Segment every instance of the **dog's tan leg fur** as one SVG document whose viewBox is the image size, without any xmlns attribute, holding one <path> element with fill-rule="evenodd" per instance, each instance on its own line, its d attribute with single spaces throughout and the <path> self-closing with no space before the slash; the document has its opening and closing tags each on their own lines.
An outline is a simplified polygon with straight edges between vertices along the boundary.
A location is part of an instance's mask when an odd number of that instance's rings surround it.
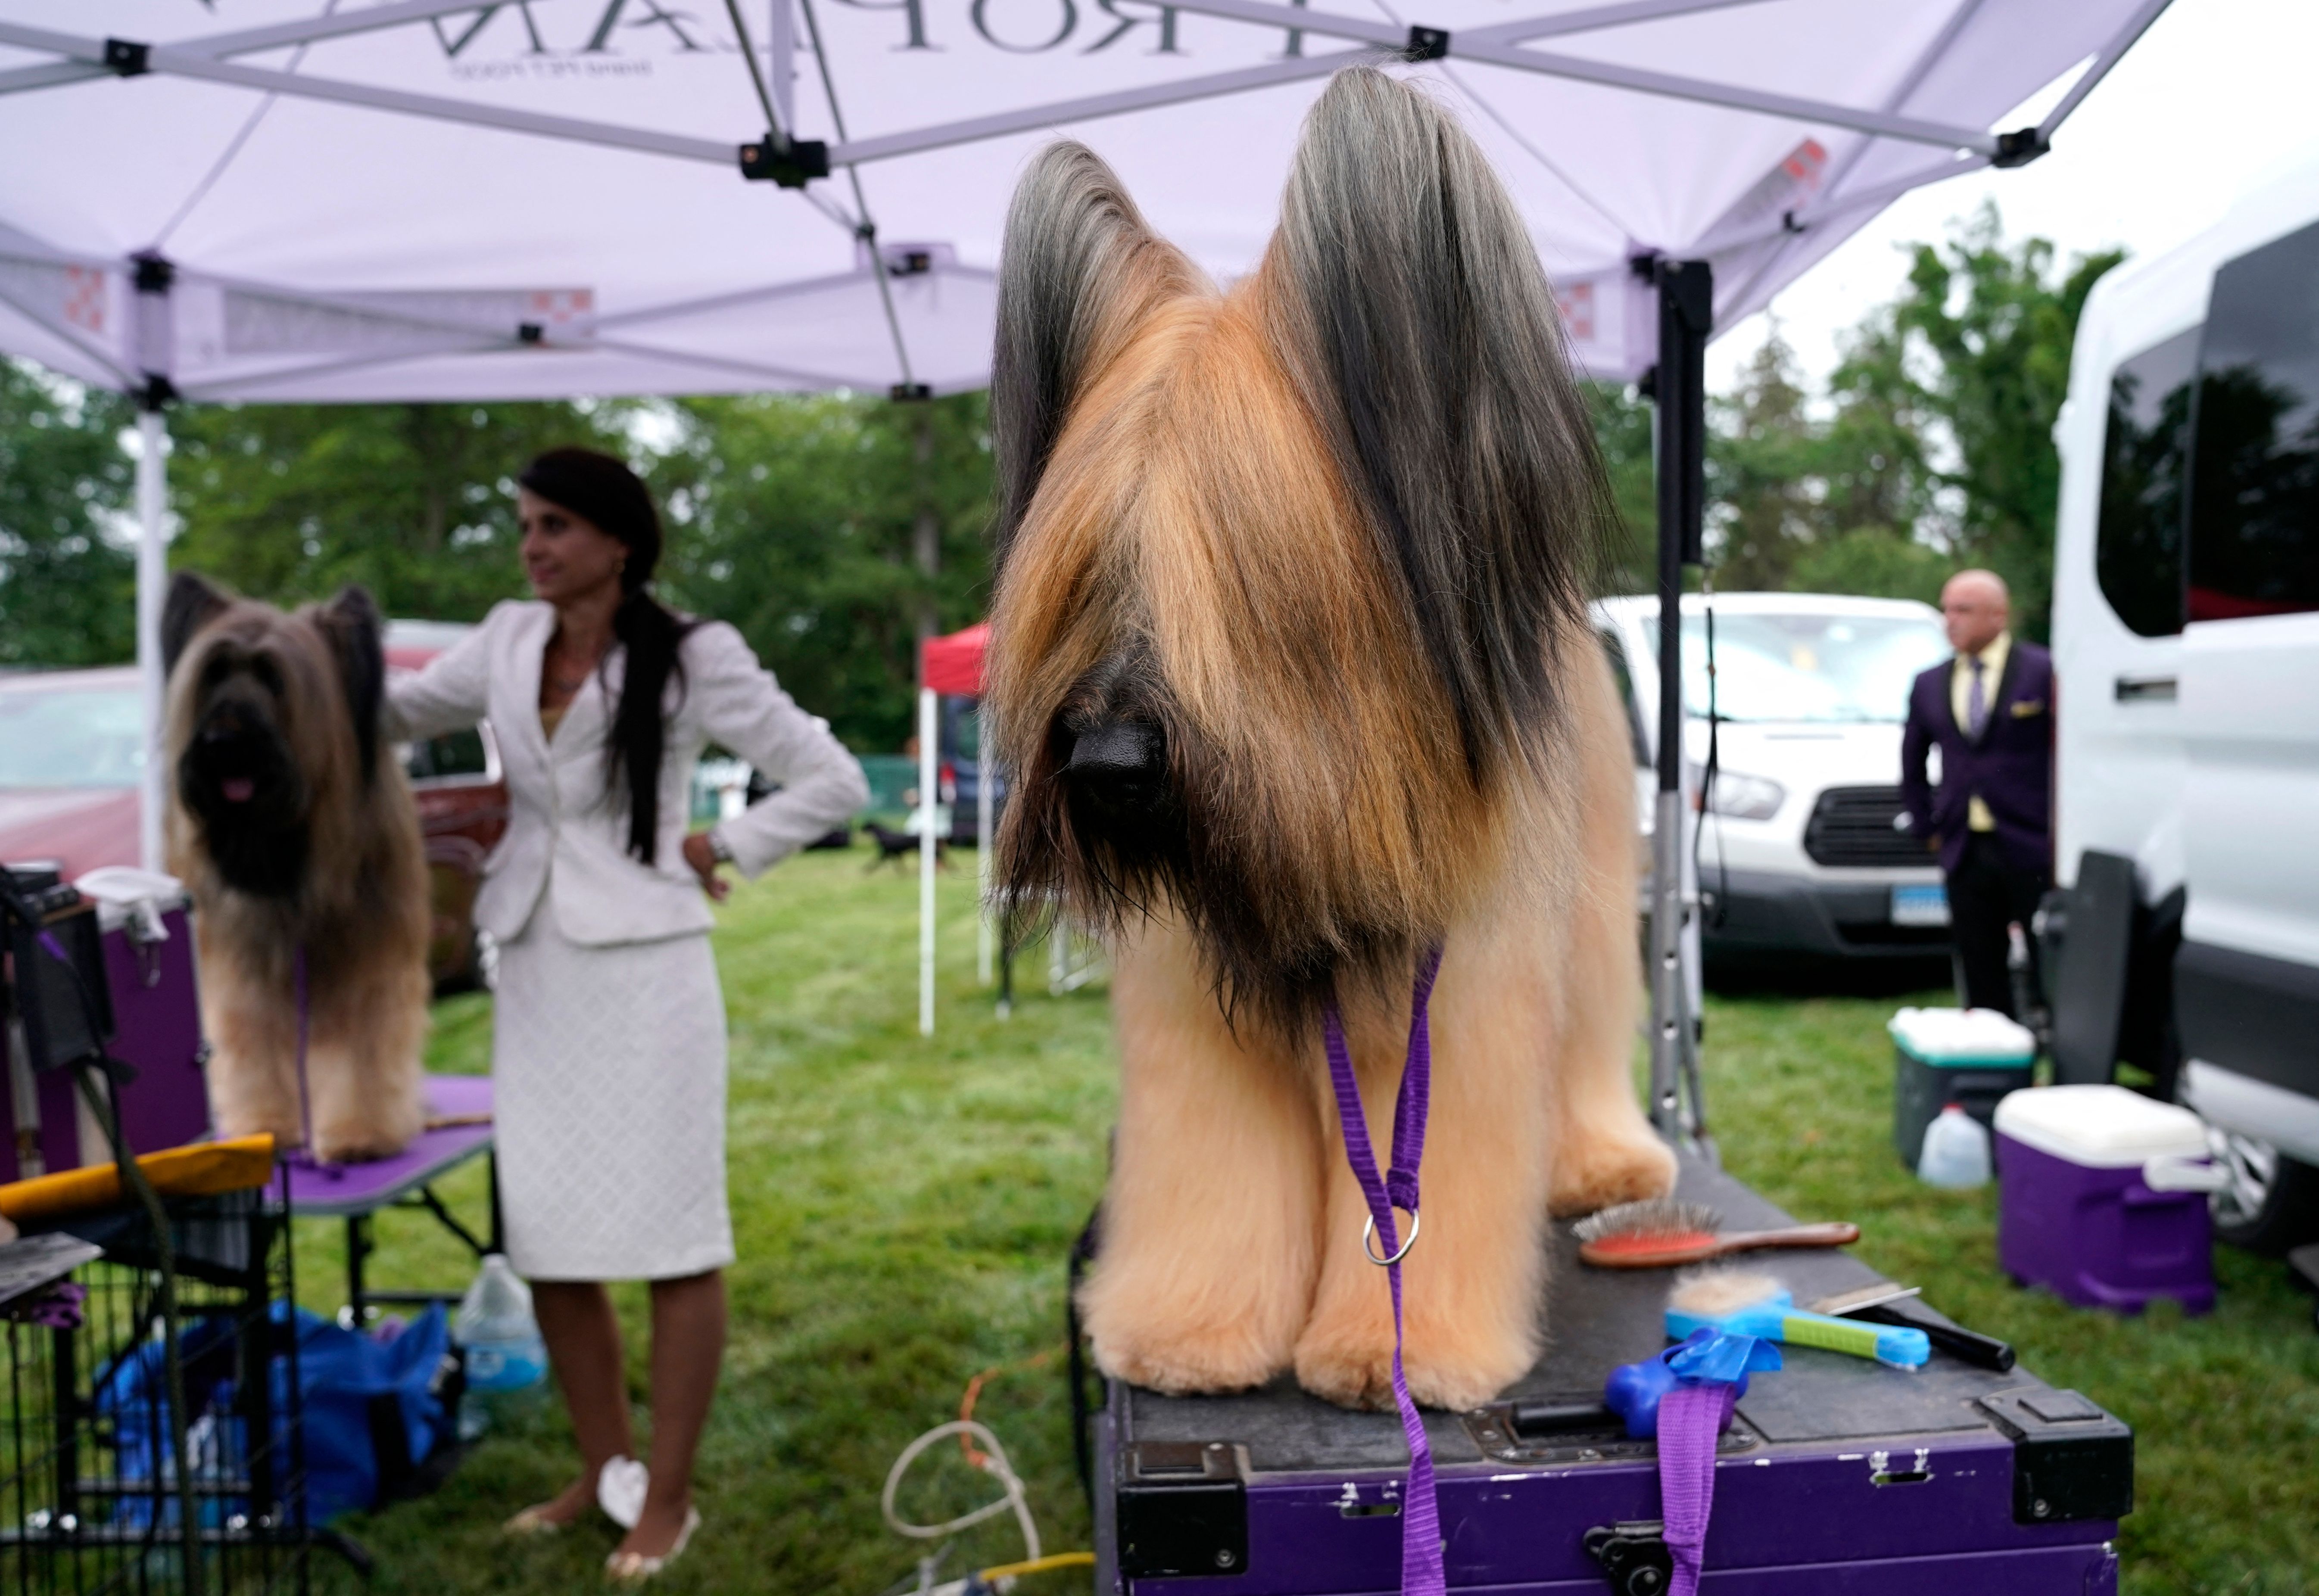
<svg viewBox="0 0 2319 1596">
<path fill-rule="evenodd" d="M 1169 925 L 1148 925 L 1115 948 L 1112 1000 L 1122 1062 L 1122 1105 L 1099 1260 L 1079 1299 L 1100 1366 L 1110 1375 L 1165 1393 L 1230 1391 L 1259 1384 L 1286 1366 L 1311 1302 L 1322 1157 L 1322 1129 L 1306 1073 L 1244 1026 L 1239 1038 L 1226 1025 L 1188 937 Z"/>
<path fill-rule="evenodd" d="M 214 1129 L 222 1139 L 269 1133 L 284 1146 L 300 1142 L 302 1127 L 295 1069 L 296 1015 L 288 970 L 270 970 L 268 960 L 243 960 L 240 947 L 216 934 L 202 918 L 195 918 L 195 935 L 200 965 L 199 995 L 203 1032 L 212 1050 L 205 1069 Z"/>
<path fill-rule="evenodd" d="M 1538 1078 L 1552 1051 L 1552 995 L 1538 917 L 1510 906 L 1452 929 L 1429 1015 L 1434 1059 L 1427 1157 L 1421 1169 L 1422 1231 L 1403 1267 L 1407 1374 L 1414 1395 L 1427 1404 L 1460 1410 L 1486 1401 L 1535 1362 L 1543 1276 L 1548 1101 Z M 1361 1255 L 1366 1205 L 1341 1153 L 1332 1105 L 1328 1210 L 1319 1293 L 1295 1357 L 1299 1380 L 1308 1390 L 1347 1405 L 1389 1406 L 1392 1335 L 1387 1275 Z M 1406 999 L 1387 1016 L 1367 1015 L 1349 1032 L 1372 1142 L 1380 1163 L 1389 1159 L 1393 1113 L 1406 1050 Z M 1316 1089 L 1329 1090 L 1322 1069 Z"/>
<path fill-rule="evenodd" d="M 1674 1154 L 1656 1135 L 1639 1106 L 1632 1072 L 1638 1022 L 1642 1009 L 1636 912 L 1638 890 L 1632 746 L 1607 661 L 1591 650 L 1594 668 L 1574 672 L 1574 741 L 1580 777 L 1574 836 L 1582 870 L 1563 932 L 1565 987 L 1570 996 L 1561 1031 L 1559 1057 L 1547 1077 L 1553 1097 L 1550 1202 L 1556 1215 L 1583 1214 L 1612 1204 L 1663 1195 L 1674 1187 Z"/>
<path fill-rule="evenodd" d="M 313 1013 L 307 1061 L 315 1158 L 327 1163 L 389 1157 L 402 1150 L 423 1130 L 424 1111 L 420 1054 L 426 1025 L 426 975 L 404 959 L 383 959 L 329 983 L 330 1000 Z"/>
</svg>

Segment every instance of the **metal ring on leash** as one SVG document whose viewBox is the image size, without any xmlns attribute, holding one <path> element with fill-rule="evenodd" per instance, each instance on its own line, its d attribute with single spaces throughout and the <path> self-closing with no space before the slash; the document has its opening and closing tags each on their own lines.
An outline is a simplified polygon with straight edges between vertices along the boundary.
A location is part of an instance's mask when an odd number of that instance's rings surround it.
<svg viewBox="0 0 2319 1596">
<path fill-rule="evenodd" d="M 1420 1221 L 1418 1213 L 1412 1210 L 1409 1212 L 1410 1228 L 1408 1235 L 1398 1249 L 1389 1257 L 1380 1257 L 1370 1244 L 1376 1227 L 1374 1216 L 1366 1221 L 1362 1242 L 1365 1254 L 1372 1263 L 1383 1267 L 1389 1267 L 1399 1263 L 1407 1256 L 1418 1238 Z"/>
</svg>

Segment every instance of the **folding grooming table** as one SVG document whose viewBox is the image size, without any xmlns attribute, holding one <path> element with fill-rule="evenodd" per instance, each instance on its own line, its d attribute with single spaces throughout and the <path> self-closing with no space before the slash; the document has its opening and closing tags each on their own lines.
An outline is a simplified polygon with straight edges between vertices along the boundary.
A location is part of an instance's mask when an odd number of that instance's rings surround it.
<svg viewBox="0 0 2319 1596">
<path fill-rule="evenodd" d="M 1702 1589 L 1718 1596 L 2115 1596 L 2115 1521 L 2132 1508 L 2133 1432 L 2085 1397 L 2053 1389 L 2021 1368 L 1997 1375 L 1941 1354 L 1913 1373 L 1806 1347 L 1782 1347 L 1783 1370 L 1756 1376 L 1720 1449 Z M 1144 1596 L 1384 1596 L 1398 1590 L 1404 1445 L 1394 1414 L 1343 1411 L 1283 1381 L 1235 1397 L 1170 1398 L 1111 1382 L 1094 1439 L 1098 1591 Z M 1493 1596 L 1657 1596 L 1668 1579 L 1654 1444 L 1584 1418 L 1612 1368 L 1663 1349 L 1662 1312 L 1673 1271 L 1601 1271 L 1581 1265 L 1566 1226 L 1557 1227 L 1548 1352 L 1532 1372 L 1489 1406 L 1466 1414 L 1429 1413 L 1450 1588 Z M 1807 1301 L 1881 1278 L 1846 1252 L 1768 1253 L 1759 1261 Z M 1787 1216 L 1728 1177 L 1686 1159 L 1677 1195 L 1716 1205 L 1734 1231 L 1788 1222 Z"/>
<path fill-rule="evenodd" d="M 372 1231 L 374 1216 L 386 1209 L 423 1209 L 478 1257 L 501 1249 L 495 1161 L 492 1168 L 489 1239 L 480 1239 L 454 1215 L 431 1189 L 435 1181 L 478 1157 L 493 1159 L 493 1129 L 488 1120 L 425 1131 L 402 1154 L 383 1160 L 330 1166 L 297 1162 L 288 1168 L 289 1205 L 297 1217 L 345 1217 L 348 1300 L 341 1318 L 359 1327 L 374 1305 L 456 1302 L 465 1286 L 446 1291 L 372 1289 L 365 1281 L 365 1260 L 375 1249 Z M 492 1112 L 492 1084 L 488 1077 L 429 1076 L 425 1087 L 429 1119 L 468 1119 Z"/>
</svg>

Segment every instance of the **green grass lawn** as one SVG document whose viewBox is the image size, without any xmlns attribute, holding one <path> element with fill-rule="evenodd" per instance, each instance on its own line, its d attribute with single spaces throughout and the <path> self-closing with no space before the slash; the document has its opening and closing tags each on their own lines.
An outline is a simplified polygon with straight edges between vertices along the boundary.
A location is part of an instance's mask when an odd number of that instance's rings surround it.
<svg viewBox="0 0 2319 1596">
<path fill-rule="evenodd" d="M 972 856 L 942 882 L 942 1025 L 931 1041 L 916 1034 L 916 881 L 853 854 L 804 856 L 735 895 L 721 913 L 717 948 L 733 1029 L 730 1169 L 740 1261 L 732 1272 L 733 1343 L 699 1469 L 704 1529 L 663 1589 L 874 1596 L 911 1573 L 916 1551 L 883 1527 L 877 1501 L 889 1460 L 912 1437 L 956 1413 L 968 1380 L 997 1366 L 976 1410 L 1009 1447 L 1051 1550 L 1087 1546 L 1088 1520 L 1073 1473 L 1061 1368 L 1064 1253 L 1098 1193 L 1114 1098 L 1105 1004 L 1099 987 L 1050 999 L 1035 952 L 1014 1017 L 1002 1023 L 973 982 Z M 2101 1400 L 2138 1429 L 2139 1508 L 2121 1537 L 2129 1592 L 2301 1592 L 2319 1584 L 2319 1339 L 2279 1264 L 2221 1252 L 2222 1307 L 2202 1321 L 2162 1310 L 2136 1321 L 2075 1311 L 2005 1283 L 1994 1267 L 1993 1193 L 1936 1193 L 1903 1173 L 1890 1151 L 1891 1057 L 1881 1026 L 1894 1000 L 1749 998 L 1710 1002 L 1708 1098 L 1728 1168 L 1800 1216 L 1857 1219 L 1865 1258 L 1970 1325 L 2013 1340 L 2039 1375 Z M 543 1393 L 498 1402 L 492 1433 L 438 1495 L 344 1523 L 379 1559 L 372 1591 L 564 1592 L 590 1587 L 616 1533 L 601 1523 L 544 1542 L 504 1542 L 498 1522 L 564 1483 L 575 1461 L 559 1410 Z M 473 1265 L 421 1215 L 383 1222 L 374 1284 L 456 1285 Z M 948 1517 L 993 1492 L 946 1445 L 923 1463 L 901 1506 L 919 1521 Z M 471 996 L 438 1007 L 432 1067 L 477 1071 L 488 1059 L 489 1000 Z M 316 1222 L 297 1235 L 302 1296 L 327 1311 L 344 1297 L 338 1231 Z M 1016 1532 L 1005 1519 L 970 1530 L 945 1564 L 945 1576 L 1016 1555 Z M 447 1181 L 444 1195 L 470 1217 L 484 1208 L 481 1173 Z M 633 1339 L 643 1331 L 643 1288 L 616 1294 Z M 1025 1582 L 1026 1595 L 1086 1588 L 1081 1575 Z M 641 1339 L 631 1339 L 631 1389 L 645 1396 Z"/>
</svg>

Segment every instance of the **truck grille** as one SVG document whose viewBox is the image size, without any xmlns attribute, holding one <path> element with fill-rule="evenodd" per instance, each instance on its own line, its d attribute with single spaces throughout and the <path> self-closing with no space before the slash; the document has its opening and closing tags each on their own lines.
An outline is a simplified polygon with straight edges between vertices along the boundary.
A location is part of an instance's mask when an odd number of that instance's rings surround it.
<svg viewBox="0 0 2319 1596">
<path fill-rule="evenodd" d="M 1831 788 L 1821 794 L 1805 830 L 1804 849 L 1812 861 L 1824 866 L 1922 866 L 1931 858 L 1915 831 L 1896 828 L 1895 821 L 1904 811 L 1899 787 Z"/>
</svg>

